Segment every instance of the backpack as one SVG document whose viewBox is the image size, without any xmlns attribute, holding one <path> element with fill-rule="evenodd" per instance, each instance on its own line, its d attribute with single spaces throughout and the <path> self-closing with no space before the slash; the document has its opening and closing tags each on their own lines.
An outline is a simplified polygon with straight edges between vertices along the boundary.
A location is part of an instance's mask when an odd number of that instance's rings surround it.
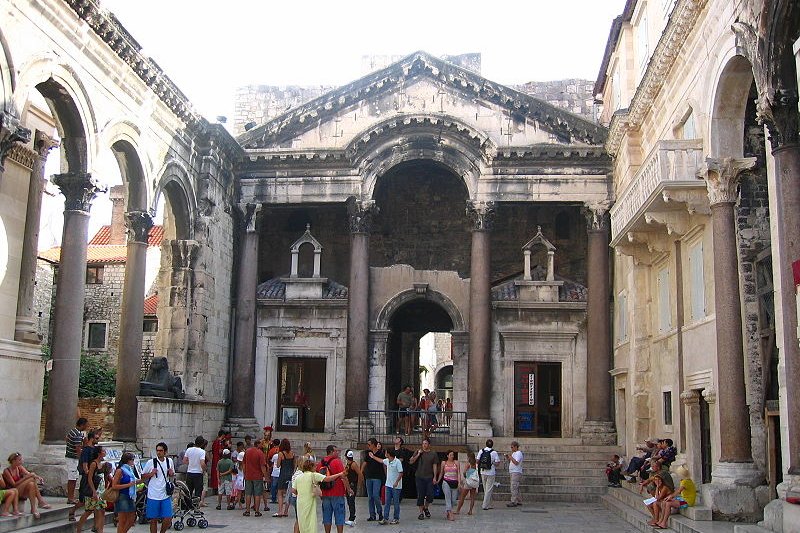
<svg viewBox="0 0 800 533">
<path fill-rule="evenodd" d="M 321 474 L 328 476 L 329 474 L 329 468 L 330 462 L 325 459 L 322 459 L 318 471 Z M 335 481 L 328 481 L 326 482 L 324 481 L 319 483 L 320 488 L 323 490 L 331 490 L 334 486 Z"/>
<path fill-rule="evenodd" d="M 478 465 L 481 470 L 489 470 L 493 467 L 492 456 L 493 448 L 483 449 L 479 460 Z"/>
</svg>

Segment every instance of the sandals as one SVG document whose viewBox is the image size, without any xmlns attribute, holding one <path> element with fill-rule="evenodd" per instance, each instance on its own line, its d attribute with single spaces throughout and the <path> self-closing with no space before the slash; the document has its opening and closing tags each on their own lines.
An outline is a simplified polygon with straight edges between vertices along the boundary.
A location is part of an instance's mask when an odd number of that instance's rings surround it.
<svg viewBox="0 0 800 533">
<path fill-rule="evenodd" d="M 255 517 L 259 517 L 263 516 L 261 512 L 257 511 L 254 514 Z"/>
<path fill-rule="evenodd" d="M 243 512 L 243 516 L 249 516 L 247 517 L 251 516 L 251 514 L 249 510 Z"/>
</svg>

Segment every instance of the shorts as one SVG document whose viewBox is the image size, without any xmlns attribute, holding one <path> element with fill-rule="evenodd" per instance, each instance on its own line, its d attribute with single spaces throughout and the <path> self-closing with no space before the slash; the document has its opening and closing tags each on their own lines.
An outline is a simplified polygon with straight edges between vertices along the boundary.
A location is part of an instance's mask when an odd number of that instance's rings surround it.
<svg viewBox="0 0 800 533">
<path fill-rule="evenodd" d="M 0 489 L 0 503 L 2 503 L 4 501 L 6 493 L 6 490 Z"/>
<path fill-rule="evenodd" d="M 264 480 L 245 480 L 245 496 L 261 496 L 264 491 Z"/>
<path fill-rule="evenodd" d="M 321 498 L 322 504 L 323 525 L 331 525 L 333 517 L 335 520 L 335 524 L 338 526 L 343 526 L 345 519 L 345 496 L 328 496 Z"/>
<path fill-rule="evenodd" d="M 679 496 L 678 496 L 674 499 L 680 503 L 679 509 L 684 509 L 689 507 L 688 502 L 687 504 L 686 500 Z"/>
<path fill-rule="evenodd" d="M 219 481 L 218 494 L 223 495 L 232 495 L 233 488 L 232 483 L 229 479 L 225 481 Z"/>
<path fill-rule="evenodd" d="M 78 472 L 79 460 L 76 458 L 67 458 L 67 481 L 77 481 L 80 476 Z"/>
<path fill-rule="evenodd" d="M 127 489 L 123 489 L 120 492 L 119 497 L 117 501 L 114 506 L 115 513 L 127 513 L 136 511 L 134 502 L 127 493 Z"/>
<path fill-rule="evenodd" d="M 146 518 L 150 520 L 168 519 L 172 517 L 172 502 L 170 498 L 162 500 L 155 500 L 148 498 L 146 500 Z"/>
<path fill-rule="evenodd" d="M 84 500 L 84 509 L 87 511 L 105 511 L 107 504 L 104 499 L 95 499 L 87 496 Z"/>
</svg>

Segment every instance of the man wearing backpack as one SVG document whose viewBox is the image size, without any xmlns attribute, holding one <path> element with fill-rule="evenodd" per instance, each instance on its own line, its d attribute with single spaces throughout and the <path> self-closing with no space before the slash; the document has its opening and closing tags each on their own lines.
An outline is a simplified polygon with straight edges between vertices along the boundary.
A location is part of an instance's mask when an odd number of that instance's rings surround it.
<svg viewBox="0 0 800 533">
<path fill-rule="evenodd" d="M 482 507 L 483 511 L 491 509 L 492 497 L 495 485 L 496 467 L 500 462 L 499 455 L 493 449 L 493 439 L 487 439 L 485 447 L 478 453 L 477 461 L 484 489 L 484 497 Z"/>
<path fill-rule="evenodd" d="M 150 523 L 150 533 L 156 533 L 158 529 L 158 523 L 161 522 L 161 533 L 165 533 L 171 527 L 172 507 L 171 492 L 167 490 L 168 479 L 174 476 L 174 464 L 166 455 L 168 448 L 164 441 L 156 444 L 156 458 L 149 460 L 143 465 L 141 479 L 148 480 L 146 503 L 146 516 Z"/>
<path fill-rule="evenodd" d="M 326 533 L 330 533 L 333 518 L 335 521 L 338 533 L 342 533 L 345 521 L 346 495 L 353 492 L 347 484 L 346 478 L 343 477 L 334 481 L 320 484 L 322 491 L 322 505 L 323 525 Z M 330 476 L 344 472 L 344 466 L 339 457 L 340 449 L 334 445 L 328 445 L 326 449 L 326 457 L 321 460 L 316 471 Z"/>
</svg>

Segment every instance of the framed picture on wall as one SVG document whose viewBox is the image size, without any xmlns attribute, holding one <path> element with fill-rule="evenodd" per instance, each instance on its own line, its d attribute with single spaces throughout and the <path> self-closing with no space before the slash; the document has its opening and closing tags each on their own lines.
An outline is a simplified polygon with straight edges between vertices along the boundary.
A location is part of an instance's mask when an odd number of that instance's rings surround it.
<svg viewBox="0 0 800 533">
<path fill-rule="evenodd" d="M 281 425 L 286 426 L 291 426 L 295 427 L 299 426 L 299 407 L 282 407 L 281 416 Z"/>
</svg>

